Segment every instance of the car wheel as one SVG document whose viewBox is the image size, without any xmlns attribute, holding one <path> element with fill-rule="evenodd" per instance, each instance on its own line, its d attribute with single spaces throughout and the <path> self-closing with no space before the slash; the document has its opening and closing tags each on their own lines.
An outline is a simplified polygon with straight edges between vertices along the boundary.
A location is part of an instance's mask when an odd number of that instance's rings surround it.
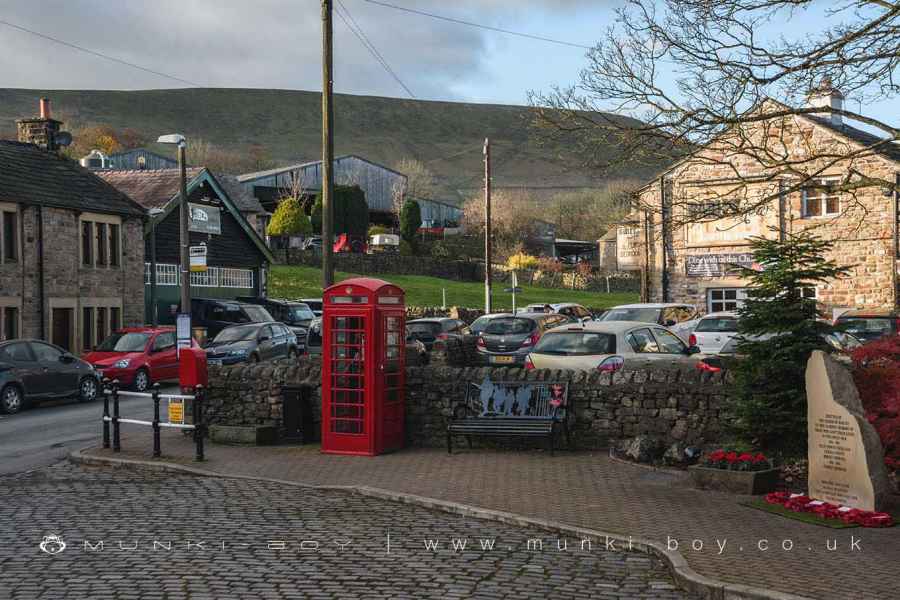
<svg viewBox="0 0 900 600">
<path fill-rule="evenodd" d="M 88 376 L 83 378 L 79 383 L 78 398 L 80 402 L 90 402 L 96 400 L 98 393 L 98 383 L 95 377 Z"/>
<path fill-rule="evenodd" d="M 24 406 L 24 397 L 21 388 L 14 384 L 8 384 L 0 393 L 0 411 L 9 414 L 14 414 L 19 412 Z"/>
<path fill-rule="evenodd" d="M 298 352 L 296 348 L 289 348 L 288 353 L 288 358 L 292 360 L 297 360 L 298 356 Z"/>
<path fill-rule="evenodd" d="M 151 379 L 147 370 L 142 368 L 135 373 L 133 385 L 133 389 L 138 392 L 145 392 L 151 386 Z"/>
</svg>

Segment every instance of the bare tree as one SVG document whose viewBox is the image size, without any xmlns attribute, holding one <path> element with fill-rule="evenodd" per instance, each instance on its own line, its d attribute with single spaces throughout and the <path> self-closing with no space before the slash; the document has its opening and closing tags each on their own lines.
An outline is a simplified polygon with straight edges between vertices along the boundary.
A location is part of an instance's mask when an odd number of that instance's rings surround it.
<svg viewBox="0 0 900 600">
<path fill-rule="evenodd" d="M 419 199 L 429 199 L 434 197 L 438 188 L 435 176 L 421 161 L 410 158 L 403 158 L 392 165 L 392 169 L 406 176 L 405 183 L 399 181 L 392 186 L 392 196 L 393 212 L 399 217 L 400 211 L 406 199 L 410 198 Z"/>
<path fill-rule="evenodd" d="M 741 219 L 766 210 L 776 198 L 818 184 L 822 175 L 839 166 L 842 180 L 828 183 L 830 189 L 854 198 L 858 189 L 878 187 L 888 191 L 898 189 L 895 177 L 875 176 L 865 166 L 873 155 L 895 152 L 900 129 L 849 107 L 897 97 L 900 88 L 900 3 L 896 0 L 850 0 L 840 3 L 791 0 L 629 0 L 618 11 L 616 22 L 587 55 L 589 64 L 574 87 L 530 94 L 543 134 L 572 143 L 592 166 L 607 170 L 627 164 L 658 164 L 679 159 L 718 168 L 721 178 L 732 182 L 701 202 L 673 197 L 669 202 L 640 208 L 671 212 L 672 224 L 732 216 Z M 775 26 L 810 14 L 823 17 L 827 24 L 815 34 L 773 35 Z M 817 120 L 846 135 L 840 138 L 817 136 L 810 132 Z M 852 119 L 880 135 L 846 126 Z M 831 90 L 839 90 L 853 102 L 842 102 Z M 683 210 L 671 210 L 679 201 L 686 205 Z M 854 209 L 849 201 L 842 210 Z"/>
</svg>

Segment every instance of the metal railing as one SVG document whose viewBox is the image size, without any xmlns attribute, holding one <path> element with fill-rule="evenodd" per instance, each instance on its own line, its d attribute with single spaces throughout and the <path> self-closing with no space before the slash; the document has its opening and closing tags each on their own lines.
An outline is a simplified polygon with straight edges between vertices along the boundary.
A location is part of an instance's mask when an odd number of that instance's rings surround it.
<svg viewBox="0 0 900 600">
<path fill-rule="evenodd" d="M 205 388 L 201 385 L 196 386 L 194 395 L 172 394 L 160 394 L 158 383 L 154 383 L 152 393 L 119 391 L 119 380 L 103 379 L 102 391 L 104 399 L 102 423 L 103 427 L 103 448 L 111 448 L 115 452 L 121 452 L 120 425 L 123 423 L 153 427 L 153 457 L 157 458 L 161 456 L 161 447 L 160 432 L 163 427 L 192 431 L 195 444 L 195 461 L 204 461 L 204 439 L 206 432 L 204 413 Z M 153 421 L 148 421 L 120 417 L 119 396 L 152 398 L 154 408 Z M 183 423 L 161 422 L 160 417 L 160 399 L 170 402 L 174 400 L 184 401 L 192 400 L 193 424 Z M 112 414 L 110 414 L 110 397 L 112 397 Z M 110 423 L 112 427 L 112 437 L 110 433 Z"/>
</svg>

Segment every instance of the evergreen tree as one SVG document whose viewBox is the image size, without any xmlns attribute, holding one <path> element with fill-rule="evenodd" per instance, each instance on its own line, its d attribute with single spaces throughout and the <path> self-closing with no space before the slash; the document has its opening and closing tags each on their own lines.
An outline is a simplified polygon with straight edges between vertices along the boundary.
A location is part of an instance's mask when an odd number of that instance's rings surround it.
<svg viewBox="0 0 900 600">
<path fill-rule="evenodd" d="M 813 350 L 831 351 L 823 336 L 834 331 L 830 319 L 820 312 L 816 301 L 809 292 L 816 284 L 828 282 L 845 275 L 849 269 L 823 257 L 832 247 L 832 242 L 818 239 L 807 231 L 795 234 L 785 234 L 784 239 L 751 238 L 751 243 L 756 269 L 742 268 L 742 275 L 749 280 L 748 298 L 739 310 L 738 329 L 742 340 L 737 349 L 741 357 L 734 365 L 737 387 L 737 399 L 731 411 L 735 433 L 746 441 L 764 448 L 792 452 L 802 451 L 806 445 L 806 400 L 805 373 L 808 360 Z"/>
<path fill-rule="evenodd" d="M 345 233 L 355 237 L 362 237 L 366 236 L 369 221 L 368 214 L 368 207 L 363 190 L 358 185 L 351 186 L 336 186 L 334 191 L 333 222 L 333 228 L 335 236 Z M 317 233 L 321 233 L 323 208 L 321 191 L 316 197 L 310 215 L 313 228 Z"/>
<path fill-rule="evenodd" d="M 421 226 L 421 210 L 418 202 L 411 200 L 407 200 L 401 209 L 399 226 L 402 239 L 406 241 L 411 245 L 414 245 L 416 233 Z"/>
</svg>

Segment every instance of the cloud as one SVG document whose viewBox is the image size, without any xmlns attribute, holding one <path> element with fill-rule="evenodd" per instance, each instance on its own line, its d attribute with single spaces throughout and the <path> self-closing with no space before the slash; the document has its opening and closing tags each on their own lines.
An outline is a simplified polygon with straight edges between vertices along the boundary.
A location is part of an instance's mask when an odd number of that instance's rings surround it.
<svg viewBox="0 0 900 600">
<path fill-rule="evenodd" d="M 256 0 L 252 2 L 212 0 L 168 0 L 111 2 L 107 0 L 0 0 L 0 18 L 126 61 L 212 87 L 249 87 L 306 89 L 320 89 L 321 22 L 319 0 Z M 348 19 L 345 9 L 404 82 L 421 98 L 451 98 L 450 90 L 483 77 L 499 34 L 382 7 L 360 0 L 335 0 L 336 9 Z M 7 87 L 123 89 L 179 87 L 177 82 L 121 65 L 0 25 L 0 54 L 16 59 L 0 62 L 0 80 Z M 340 92 L 404 97 L 405 93 L 368 52 L 339 16 L 335 13 L 335 90 Z M 524 20 L 521 0 L 389 0 L 394 4 L 514 30 Z M 527 16 L 594 6 L 590 0 L 533 0 L 528 3 Z"/>
</svg>

